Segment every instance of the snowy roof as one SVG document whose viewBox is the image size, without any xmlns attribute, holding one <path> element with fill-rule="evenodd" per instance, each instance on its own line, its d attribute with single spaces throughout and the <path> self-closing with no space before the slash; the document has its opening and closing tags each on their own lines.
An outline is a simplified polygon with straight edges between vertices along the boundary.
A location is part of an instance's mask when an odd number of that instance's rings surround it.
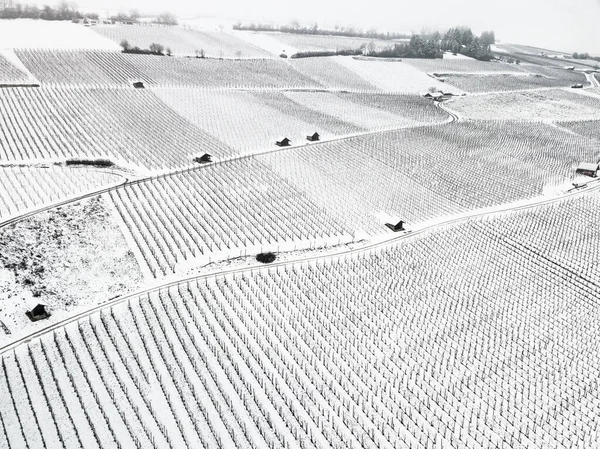
<svg viewBox="0 0 600 449">
<path fill-rule="evenodd" d="M 577 168 L 578 170 L 593 171 L 597 171 L 598 169 L 598 164 L 596 163 L 587 163 L 583 162 L 579 164 Z"/>
</svg>

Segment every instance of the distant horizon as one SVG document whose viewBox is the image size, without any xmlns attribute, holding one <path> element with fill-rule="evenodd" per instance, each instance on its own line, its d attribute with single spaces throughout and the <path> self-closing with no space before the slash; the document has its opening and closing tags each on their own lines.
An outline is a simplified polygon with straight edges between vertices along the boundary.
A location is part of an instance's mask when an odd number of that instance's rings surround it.
<svg viewBox="0 0 600 449">
<path fill-rule="evenodd" d="M 96 12 L 104 16 L 137 9 L 142 15 L 156 15 L 168 10 L 183 20 L 203 18 L 232 23 L 236 21 L 285 24 L 295 20 L 304 25 L 316 23 L 323 29 L 332 29 L 335 25 L 411 34 L 438 30 L 442 31 L 452 26 L 468 26 L 477 34 L 487 30 L 494 30 L 498 41 L 531 46 L 566 53 L 577 52 L 600 56 L 600 42 L 595 38 L 597 22 L 600 18 L 600 0 L 532 0 L 528 2 L 512 0 L 491 4 L 483 4 L 477 0 L 456 0 L 452 2 L 443 2 L 439 0 L 421 0 L 417 2 L 394 2 L 390 0 L 372 0 L 369 8 L 336 0 L 308 0 L 283 5 L 275 0 L 257 0 L 250 2 L 239 0 L 206 0 L 201 6 L 188 0 L 173 0 L 168 3 L 155 0 L 80 0 L 75 3 L 82 12 Z M 49 1 L 34 0 L 20 2 L 40 5 L 58 3 Z"/>
</svg>

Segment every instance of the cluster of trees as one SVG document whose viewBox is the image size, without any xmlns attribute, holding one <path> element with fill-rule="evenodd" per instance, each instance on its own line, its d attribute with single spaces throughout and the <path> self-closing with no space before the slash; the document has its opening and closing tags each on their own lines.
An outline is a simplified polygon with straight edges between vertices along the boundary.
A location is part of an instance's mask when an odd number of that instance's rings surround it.
<svg viewBox="0 0 600 449">
<path fill-rule="evenodd" d="M 81 13 L 76 3 L 67 1 L 61 1 L 55 8 L 47 5 L 40 7 L 36 5 L 23 4 L 13 0 L 0 0 L 0 19 L 16 19 L 23 18 L 47 20 L 65 20 L 78 21 L 82 19 L 99 20 L 99 14 L 95 13 Z M 134 23 L 139 22 L 140 14 L 138 10 L 132 9 L 129 13 L 121 12 L 109 18 L 114 22 L 129 22 Z M 178 22 L 175 16 L 169 12 L 165 12 L 156 17 L 154 23 L 166 25 L 177 25 Z"/>
<path fill-rule="evenodd" d="M 469 27 L 456 27 L 448 30 L 440 42 L 440 48 L 445 51 L 450 51 L 455 54 L 462 54 L 480 60 L 488 61 L 492 59 L 491 47 L 495 42 L 495 35 L 494 31 L 484 31 L 478 38 Z"/>
<path fill-rule="evenodd" d="M 600 57 L 591 56 L 589 53 L 579 53 L 575 52 L 574 54 L 573 52 L 572 58 L 575 59 L 585 60 L 586 59 L 590 60 L 599 61 L 600 63 Z"/>
<path fill-rule="evenodd" d="M 413 35 L 408 43 L 396 43 L 391 47 L 381 49 L 377 49 L 373 43 L 362 46 L 363 54 L 367 56 L 377 57 L 396 58 L 402 57 L 407 58 L 418 58 L 427 59 L 442 58 L 443 54 L 439 45 L 439 40 L 432 38 L 425 38 L 418 35 Z"/>
<path fill-rule="evenodd" d="M 120 44 L 123 49 L 123 53 L 145 54 L 149 54 L 161 56 L 167 55 L 168 56 L 172 56 L 172 51 L 170 48 L 166 48 L 161 44 L 156 43 L 152 43 L 149 47 L 149 49 L 142 49 L 138 46 L 132 47 L 126 39 L 123 39 Z"/>
<path fill-rule="evenodd" d="M 130 22 L 135 23 L 139 21 L 140 15 L 139 11 L 135 9 L 131 9 L 129 13 L 124 13 L 126 12 L 121 11 L 116 15 L 110 17 L 110 20 L 114 22 Z"/>
<path fill-rule="evenodd" d="M 165 12 L 156 17 L 156 19 L 152 22 L 164 25 L 177 25 L 178 23 L 177 19 L 172 13 L 168 12 Z"/>
<path fill-rule="evenodd" d="M 356 37 L 378 39 L 387 40 L 405 38 L 411 37 L 405 34 L 385 32 L 387 33 L 378 32 L 374 29 L 370 29 L 366 31 L 352 27 L 335 26 L 333 30 L 319 29 L 316 23 L 309 27 L 302 27 L 297 21 L 293 21 L 288 25 L 282 25 L 258 24 L 252 23 L 244 26 L 240 21 L 232 27 L 236 30 L 259 31 L 276 31 L 295 34 L 322 35 L 328 35 L 350 37 Z"/>
<path fill-rule="evenodd" d="M 397 43 L 390 47 L 378 50 L 372 42 L 363 47 L 363 54 L 375 57 L 389 57 L 422 58 L 430 59 L 443 57 L 443 51 L 449 51 L 455 54 L 462 54 L 479 60 L 488 61 L 492 59 L 491 47 L 495 42 L 495 35 L 493 31 L 485 31 L 479 37 L 475 36 L 470 28 L 462 27 L 452 28 L 442 37 L 439 31 L 428 36 L 413 35 L 407 44 L 401 43 Z"/>
<path fill-rule="evenodd" d="M 82 14 L 75 3 L 64 1 L 60 2 L 55 8 L 47 5 L 40 7 L 36 5 L 23 4 L 10 0 L 0 0 L 0 19 L 13 19 L 24 18 L 48 20 L 79 20 L 85 18 L 96 20 L 98 19 L 98 14 Z"/>
</svg>

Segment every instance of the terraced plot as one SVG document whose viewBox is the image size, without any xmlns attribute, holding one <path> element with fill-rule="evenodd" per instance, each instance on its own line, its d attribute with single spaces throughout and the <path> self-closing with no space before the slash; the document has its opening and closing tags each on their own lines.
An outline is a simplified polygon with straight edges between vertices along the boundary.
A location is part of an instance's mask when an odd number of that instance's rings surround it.
<svg viewBox="0 0 600 449">
<path fill-rule="evenodd" d="M 189 259 L 198 258 L 208 261 L 218 259 L 219 252 L 233 258 L 246 253 L 259 253 L 264 246 L 275 247 L 279 244 L 295 243 L 301 246 L 311 241 L 345 237 L 352 233 L 351 228 L 332 218 L 326 210 L 318 206 L 284 179 L 270 171 L 264 164 L 252 159 L 244 159 L 233 162 L 215 165 L 118 189 L 109 193 L 131 233 L 147 265 L 155 277 L 180 271 Z"/>
<path fill-rule="evenodd" d="M 458 113 L 461 117 L 477 119 L 536 120 L 583 120 L 593 118 L 600 118 L 600 97 L 596 98 L 574 92 L 570 90 L 553 89 L 553 90 L 499 93 L 482 96 L 468 96 L 455 98 L 453 102 L 448 104 L 449 108 Z"/>
<path fill-rule="evenodd" d="M 439 90 L 447 90 L 448 86 L 430 77 L 423 72 L 408 64 L 398 61 L 387 61 L 374 58 L 357 59 L 349 57 L 345 57 L 337 60 L 340 64 L 353 71 L 359 76 L 375 86 L 379 89 L 389 92 L 418 93 L 422 93 L 426 92 L 431 88 L 435 88 Z M 462 93 L 457 89 L 452 89 L 457 93 Z"/>
<path fill-rule="evenodd" d="M 551 69 L 547 74 L 543 68 L 536 68 L 536 73 L 510 74 L 487 74 L 483 75 L 475 74 L 449 74 L 445 76 L 446 82 L 467 92 L 476 93 L 509 91 L 513 91 L 531 89 L 565 87 L 569 87 L 573 84 L 586 82 L 585 78 L 583 74 Z"/>
<path fill-rule="evenodd" d="M 32 82 L 30 75 L 21 70 L 13 64 L 0 52 L 0 85 L 8 85 L 31 84 Z"/>
<path fill-rule="evenodd" d="M 286 45 L 290 46 L 301 52 L 308 51 L 323 51 L 350 50 L 359 49 L 362 45 L 366 45 L 373 43 L 378 48 L 393 46 L 394 41 L 386 40 L 326 35 L 305 35 L 289 33 L 268 33 L 274 38 Z"/>
<path fill-rule="evenodd" d="M 347 90 L 354 91 L 370 91 L 381 90 L 376 85 L 369 82 L 354 71 L 346 67 L 340 60 L 346 57 L 338 56 L 339 57 L 302 58 L 290 60 L 291 66 L 296 70 L 310 77 L 324 87 L 331 89 Z"/>
<path fill-rule="evenodd" d="M 0 167 L 0 220 L 36 206 L 53 202 L 103 187 L 117 184 L 123 179 L 121 176 L 96 170 L 75 168 L 67 168 L 50 166 L 45 168 L 31 167 Z"/>
<path fill-rule="evenodd" d="M 600 142 L 600 120 L 579 120 L 577 121 L 564 121 L 559 123 L 559 125 L 569 130 L 584 136 L 595 139 Z M 593 161 L 596 159 L 589 159 Z"/>
<path fill-rule="evenodd" d="M 438 445 L 512 448 L 521 445 L 563 448 L 593 446 L 600 398 L 596 387 L 600 364 L 596 348 L 599 285 L 593 282 L 599 271 L 584 258 L 577 273 L 560 262 L 577 230 L 569 227 L 555 248 L 556 262 L 531 249 L 537 242 L 554 240 L 534 225 L 522 227 L 527 214 L 456 226 L 372 255 L 190 282 L 112 307 L 2 356 L 0 390 L 8 400 L 0 402 L 1 440 L 14 447 L 43 443 L 95 448 L 130 446 L 321 448 L 434 447 Z M 596 193 L 579 202 L 563 204 L 570 211 L 557 217 L 553 224 L 562 230 L 582 205 L 597 219 L 600 203 Z M 589 228 L 596 234 L 577 248 L 586 254 L 598 245 L 598 227 Z M 498 233 L 501 227 L 520 230 L 524 245 Z M 534 222 L 556 216 L 551 208 L 538 210 Z"/>
<path fill-rule="evenodd" d="M 513 202 L 541 195 L 550 188 L 569 183 L 575 176 L 575 166 L 582 161 L 600 158 L 600 148 L 595 140 L 575 136 L 551 126 L 526 122 L 494 122 L 478 121 L 456 123 L 434 127 L 408 129 L 334 142 L 258 157 L 307 194 L 315 202 L 330 210 L 340 219 L 345 219 L 371 234 L 380 234 L 386 221 L 403 219 L 411 223 L 418 223 L 461 211 Z"/>
<path fill-rule="evenodd" d="M 117 52 L 86 51 L 20 50 L 16 52 L 27 68 L 43 83 L 55 85 L 70 85 L 94 87 L 101 86 L 131 86 L 134 81 L 142 81 L 150 85 L 187 85 L 214 88 L 319 88 L 319 83 L 296 71 L 286 61 L 272 60 L 227 60 L 190 58 L 129 54 Z"/>
<path fill-rule="evenodd" d="M 197 52 L 204 51 L 207 57 L 244 58 L 271 58 L 273 55 L 259 48 L 249 44 L 229 33 L 220 32 L 196 31 L 175 26 L 141 25 L 103 25 L 94 27 L 93 30 L 119 44 L 126 39 L 132 48 L 137 46 L 143 49 L 148 49 L 152 43 L 158 43 L 171 50 L 176 55 L 188 55 L 195 56 Z"/>
<path fill-rule="evenodd" d="M 216 155 L 231 154 L 232 150 L 203 133 L 171 110 L 149 91 L 119 88 L 82 89 L 76 88 L 16 88 L 0 90 L 0 115 L 2 122 L 2 132 L 0 136 L 0 153 L 2 160 L 11 161 L 48 159 L 53 160 L 76 156 L 87 157 L 104 157 L 125 165 L 134 165 L 142 169 L 161 170 L 189 165 L 193 156 L 207 152 Z"/>
</svg>

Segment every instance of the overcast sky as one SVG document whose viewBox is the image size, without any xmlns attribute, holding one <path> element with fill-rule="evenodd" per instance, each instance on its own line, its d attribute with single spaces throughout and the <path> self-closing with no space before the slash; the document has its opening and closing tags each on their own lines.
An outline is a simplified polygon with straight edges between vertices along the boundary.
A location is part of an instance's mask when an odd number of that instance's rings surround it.
<svg viewBox="0 0 600 449">
<path fill-rule="evenodd" d="M 176 0 L 78 0 L 77 4 L 83 9 L 114 12 L 136 8 L 142 12 L 155 13 L 169 10 L 181 16 L 215 16 L 220 19 L 286 22 L 295 19 L 307 24 L 317 22 L 319 26 L 352 25 L 366 29 L 372 27 L 404 32 L 419 32 L 424 28 L 433 29 L 459 25 L 467 25 L 477 32 L 493 28 L 498 39 L 504 42 L 528 44 L 563 51 L 589 52 L 600 56 L 600 0 L 372 0 L 359 2 L 350 0 L 300 0 L 292 1 L 270 0 L 206 0 L 200 1 Z"/>
</svg>

